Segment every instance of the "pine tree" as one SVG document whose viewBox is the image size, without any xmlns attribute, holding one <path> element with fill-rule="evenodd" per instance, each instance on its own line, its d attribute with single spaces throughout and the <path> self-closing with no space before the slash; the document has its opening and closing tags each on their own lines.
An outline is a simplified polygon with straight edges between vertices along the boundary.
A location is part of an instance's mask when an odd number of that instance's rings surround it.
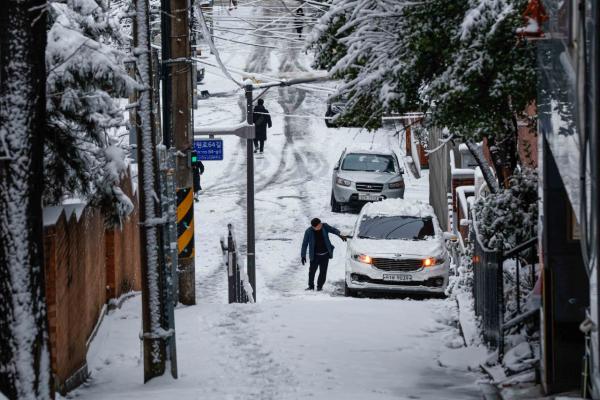
<svg viewBox="0 0 600 400">
<path fill-rule="evenodd" d="M 124 51 L 118 49 L 125 44 L 117 19 L 108 15 L 108 8 L 99 0 L 67 0 L 63 2 L 53 2 L 50 6 L 51 25 L 48 34 L 48 45 L 46 56 L 48 69 L 47 86 L 48 94 L 47 109 L 48 113 L 44 163 L 46 188 L 44 198 L 46 203 L 57 203 L 65 195 L 82 197 L 101 207 L 114 223 L 132 211 L 133 205 L 118 185 L 126 169 L 125 157 L 127 149 L 121 145 L 116 133 L 124 124 L 124 111 L 119 100 L 138 86 L 135 80 L 129 76 L 124 63 L 128 58 Z"/>
<path fill-rule="evenodd" d="M 46 2 L 39 0 L 6 0 L 0 18 L 0 121 L 0 393 L 11 399 L 49 399 L 53 397 L 52 389 L 44 291 L 41 190 L 43 184 L 42 169 L 42 157 L 45 114 L 45 88 Z"/>
</svg>

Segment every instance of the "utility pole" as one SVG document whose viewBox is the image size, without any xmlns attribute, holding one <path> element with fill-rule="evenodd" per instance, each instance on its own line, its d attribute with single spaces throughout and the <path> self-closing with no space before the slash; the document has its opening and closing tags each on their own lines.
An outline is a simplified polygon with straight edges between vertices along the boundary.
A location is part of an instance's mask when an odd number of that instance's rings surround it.
<svg viewBox="0 0 600 400">
<path fill-rule="evenodd" d="M 192 147 L 193 143 L 191 120 L 192 96 L 192 80 L 191 73 L 189 15 L 190 9 L 190 0 L 161 0 L 162 10 L 161 17 L 163 52 L 163 138 L 165 146 L 175 148 L 175 154 L 186 155 Z M 175 173 L 176 178 L 178 243 L 179 300 L 183 305 L 195 305 L 195 272 L 193 182 L 192 169 L 188 162 L 187 157 L 177 157 Z"/>
<path fill-rule="evenodd" d="M 142 316 L 143 322 L 141 338 L 143 342 L 144 364 L 144 382 L 164 374 L 167 358 L 175 363 L 174 350 L 174 329 L 172 313 L 173 304 L 166 303 L 167 292 L 163 233 L 165 221 L 162 215 L 161 202 L 155 195 L 161 191 L 158 180 L 159 172 L 157 156 L 157 137 L 156 112 L 153 69 L 149 23 L 149 7 L 148 0 L 135 0 L 134 37 L 134 54 L 137 58 L 137 71 L 142 87 L 137 94 L 135 121 L 137 140 L 140 231 L 140 255 L 142 270 Z"/>
<path fill-rule="evenodd" d="M 254 168 L 253 139 L 248 138 L 246 141 L 247 153 L 247 270 L 248 278 L 253 289 L 253 293 L 254 301 L 257 301 L 256 281 L 255 260 L 255 216 L 254 193 Z M 253 85 L 248 83 L 245 87 L 245 93 L 247 105 L 246 114 L 246 120 L 248 125 L 253 125 Z"/>
</svg>

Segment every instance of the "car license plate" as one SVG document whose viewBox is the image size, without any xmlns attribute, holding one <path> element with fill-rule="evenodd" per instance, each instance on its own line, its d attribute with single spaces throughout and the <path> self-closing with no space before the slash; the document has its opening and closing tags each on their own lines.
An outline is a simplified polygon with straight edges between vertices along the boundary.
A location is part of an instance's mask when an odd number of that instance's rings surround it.
<svg viewBox="0 0 600 400">
<path fill-rule="evenodd" d="M 380 196 L 375 194 L 361 193 L 358 194 L 358 199 L 361 201 L 378 201 L 380 198 Z"/>
<path fill-rule="evenodd" d="M 409 275 L 391 274 L 383 274 L 383 280 L 388 281 L 411 281 L 413 276 Z"/>
</svg>

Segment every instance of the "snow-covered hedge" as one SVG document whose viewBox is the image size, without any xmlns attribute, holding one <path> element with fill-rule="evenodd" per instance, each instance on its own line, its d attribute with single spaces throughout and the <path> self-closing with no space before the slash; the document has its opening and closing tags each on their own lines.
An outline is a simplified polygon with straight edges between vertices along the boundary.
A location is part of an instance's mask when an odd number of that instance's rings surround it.
<svg viewBox="0 0 600 400">
<path fill-rule="evenodd" d="M 510 186 L 498 192 L 479 199 L 474 205 L 473 211 L 476 216 L 477 230 L 484 245 L 489 248 L 499 250 L 507 250 L 537 235 L 538 203 L 538 187 L 537 172 L 527 168 L 516 171 L 510 179 Z"/>
</svg>

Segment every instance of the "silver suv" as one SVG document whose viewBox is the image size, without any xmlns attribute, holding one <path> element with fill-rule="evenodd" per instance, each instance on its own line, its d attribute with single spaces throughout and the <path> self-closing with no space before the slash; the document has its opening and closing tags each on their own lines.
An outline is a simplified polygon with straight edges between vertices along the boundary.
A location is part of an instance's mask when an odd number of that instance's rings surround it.
<svg viewBox="0 0 600 400">
<path fill-rule="evenodd" d="M 389 198 L 404 198 L 405 184 L 403 178 L 403 171 L 394 152 L 387 149 L 368 150 L 358 149 L 345 149 L 334 168 L 332 182 L 331 207 L 333 212 L 341 212 L 344 206 L 359 208 L 367 202 L 377 201 Z"/>
</svg>

